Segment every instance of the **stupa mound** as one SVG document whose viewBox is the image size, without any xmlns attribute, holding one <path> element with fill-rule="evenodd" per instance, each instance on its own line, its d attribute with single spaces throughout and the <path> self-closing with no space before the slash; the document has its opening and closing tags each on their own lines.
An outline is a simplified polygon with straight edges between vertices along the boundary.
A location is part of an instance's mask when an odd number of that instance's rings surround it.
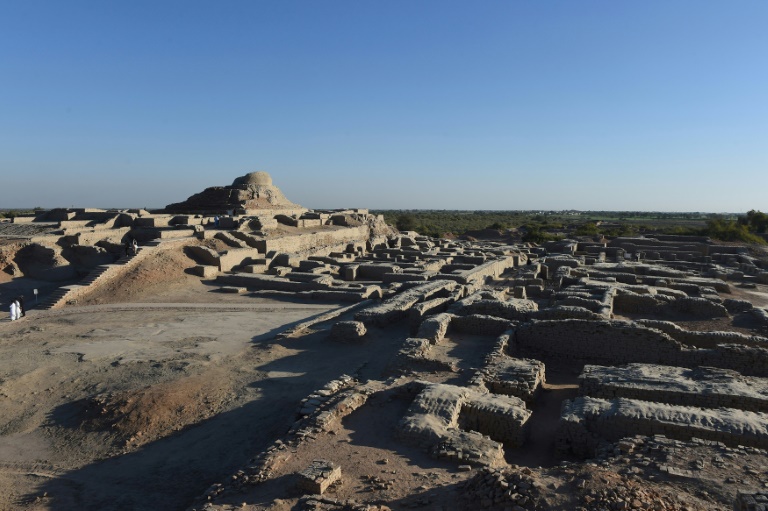
<svg viewBox="0 0 768 511">
<path fill-rule="evenodd" d="M 190 197 L 185 201 L 168 205 L 165 209 L 170 213 L 197 213 L 220 214 L 230 213 L 257 214 L 261 211 L 266 210 L 274 214 L 280 213 L 289 214 L 304 212 L 305 208 L 289 201 L 277 186 L 273 186 L 271 176 L 266 172 L 258 171 L 236 178 L 230 186 L 222 186 L 210 187 L 201 192 Z"/>
<path fill-rule="evenodd" d="M 256 171 L 237 178 L 236 178 L 231 186 L 235 187 L 243 185 L 250 186 L 272 186 L 272 178 L 267 172 L 261 171 Z"/>
</svg>

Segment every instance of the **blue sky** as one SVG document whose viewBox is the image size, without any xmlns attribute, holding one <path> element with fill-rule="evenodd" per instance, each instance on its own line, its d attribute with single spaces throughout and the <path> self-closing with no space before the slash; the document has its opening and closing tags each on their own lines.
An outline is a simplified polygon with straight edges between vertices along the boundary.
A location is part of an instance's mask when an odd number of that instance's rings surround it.
<svg viewBox="0 0 768 511">
<path fill-rule="evenodd" d="M 266 170 L 290 200 L 314 208 L 542 209 L 701 211 L 768 210 L 768 1 L 559 1 L 485 0 L 478 2 L 399 0 L 301 1 L 57 1 L 0 1 L 0 207 L 161 207 L 254 170 Z"/>
</svg>

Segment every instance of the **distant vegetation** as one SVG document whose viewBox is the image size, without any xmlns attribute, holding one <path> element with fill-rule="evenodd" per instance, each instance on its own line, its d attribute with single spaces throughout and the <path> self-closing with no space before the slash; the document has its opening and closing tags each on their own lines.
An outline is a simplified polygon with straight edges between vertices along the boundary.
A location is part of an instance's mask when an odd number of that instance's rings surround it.
<svg viewBox="0 0 768 511">
<path fill-rule="evenodd" d="M 470 211 L 448 210 L 380 210 L 372 212 L 384 215 L 386 221 L 401 230 L 415 231 L 428 236 L 439 237 L 450 235 L 457 236 L 486 229 L 509 231 L 519 236 L 524 241 L 539 242 L 570 236 L 631 236 L 657 234 L 688 235 L 708 236 L 714 239 L 765 245 L 765 239 L 758 235 L 768 233 L 768 214 L 753 210 L 742 216 L 736 214 L 643 212 L 579 211 Z"/>
<path fill-rule="evenodd" d="M 18 216 L 24 216 L 34 214 L 34 210 L 20 209 L 7 209 L 5 210 L 0 210 L 0 218 L 14 218 Z"/>
</svg>

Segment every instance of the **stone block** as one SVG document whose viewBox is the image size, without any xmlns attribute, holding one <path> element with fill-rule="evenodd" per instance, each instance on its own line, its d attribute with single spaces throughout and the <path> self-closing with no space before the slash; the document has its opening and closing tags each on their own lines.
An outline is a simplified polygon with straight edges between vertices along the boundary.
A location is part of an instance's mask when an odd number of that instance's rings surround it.
<svg viewBox="0 0 768 511">
<path fill-rule="evenodd" d="M 245 293 L 247 290 L 246 288 L 242 287 L 229 286 L 225 286 L 220 288 L 220 291 L 224 293 L 239 294 Z"/>
<path fill-rule="evenodd" d="M 345 341 L 353 341 L 358 340 L 365 336 L 367 331 L 365 326 L 362 322 L 356 321 L 339 321 L 334 324 L 331 330 L 331 336 L 335 339 Z"/>
<path fill-rule="evenodd" d="M 321 495 L 327 490 L 330 485 L 341 479 L 341 467 L 331 461 L 321 460 L 314 460 L 310 466 L 298 473 L 297 488 L 304 493 L 309 494 Z"/>
<path fill-rule="evenodd" d="M 203 278 L 214 278 L 218 273 L 218 266 L 200 265 L 195 265 L 191 270 L 192 273 Z"/>
</svg>

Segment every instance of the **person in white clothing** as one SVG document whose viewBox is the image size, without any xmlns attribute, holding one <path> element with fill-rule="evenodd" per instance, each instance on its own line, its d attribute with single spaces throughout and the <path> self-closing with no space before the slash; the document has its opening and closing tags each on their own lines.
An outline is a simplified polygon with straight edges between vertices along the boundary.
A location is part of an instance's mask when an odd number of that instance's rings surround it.
<svg viewBox="0 0 768 511">
<path fill-rule="evenodd" d="M 14 300 L 11 304 L 10 307 L 10 321 L 14 321 L 18 319 L 20 315 L 20 310 L 18 302 Z"/>
</svg>

